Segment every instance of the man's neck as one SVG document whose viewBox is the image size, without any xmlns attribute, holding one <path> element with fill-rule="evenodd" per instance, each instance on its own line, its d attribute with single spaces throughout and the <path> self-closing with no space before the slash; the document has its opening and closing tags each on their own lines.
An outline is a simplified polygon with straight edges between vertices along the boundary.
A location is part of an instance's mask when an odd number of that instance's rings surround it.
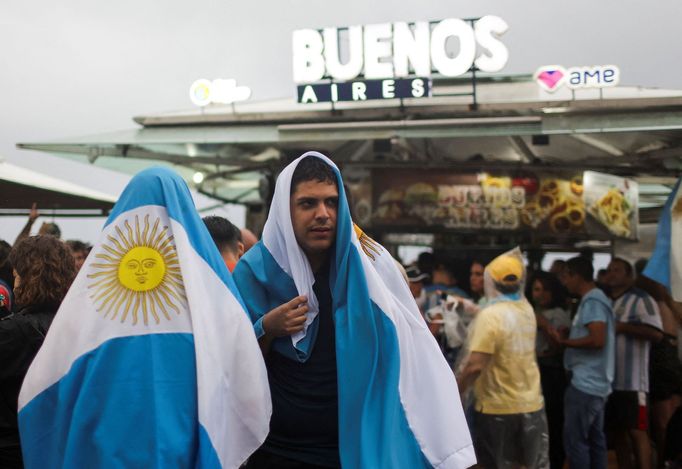
<svg viewBox="0 0 682 469">
<path fill-rule="evenodd" d="M 596 284 L 593 282 L 583 282 L 581 286 L 580 285 L 578 293 L 582 299 L 587 293 L 596 288 Z"/>
<path fill-rule="evenodd" d="M 625 286 L 613 287 L 611 289 L 610 295 L 613 300 L 614 300 L 620 297 L 621 296 L 630 289 L 631 285 L 623 285 Z"/>
<path fill-rule="evenodd" d="M 314 274 L 318 272 L 326 262 L 330 252 L 326 251 L 321 253 L 312 253 L 314 254 L 305 253 L 308 259 L 312 270 Z"/>
</svg>

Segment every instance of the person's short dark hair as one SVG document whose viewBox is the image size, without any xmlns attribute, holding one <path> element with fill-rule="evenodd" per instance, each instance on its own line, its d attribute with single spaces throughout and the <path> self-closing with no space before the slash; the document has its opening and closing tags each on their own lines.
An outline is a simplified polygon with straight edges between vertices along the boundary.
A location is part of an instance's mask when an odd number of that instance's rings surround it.
<svg viewBox="0 0 682 469">
<path fill-rule="evenodd" d="M 61 303 L 76 275 L 76 268 L 71 251 L 62 241 L 51 235 L 38 235 L 22 239 L 15 245 L 10 253 L 9 260 L 21 279 L 20 285 L 13 290 L 17 304 L 25 306 L 39 304 L 44 305 L 57 306 Z"/>
<path fill-rule="evenodd" d="M 594 269 L 591 261 L 587 258 L 581 255 L 576 257 L 569 259 L 566 263 L 568 271 L 574 274 L 580 276 L 584 280 L 588 282 L 594 281 Z"/>
<path fill-rule="evenodd" d="M 595 261 L 594 260 L 594 250 L 589 247 L 585 247 L 580 250 L 579 255 L 586 258 L 591 262 Z"/>
<path fill-rule="evenodd" d="M 556 276 L 549 272 L 541 271 L 537 271 L 533 275 L 529 284 L 532 288 L 533 282 L 538 281 L 542 285 L 544 290 L 550 292 L 552 299 L 549 305 L 550 308 L 561 307 L 565 307 L 567 293 L 564 287 Z"/>
<path fill-rule="evenodd" d="M 88 253 L 90 249 L 90 245 L 89 244 L 79 240 L 67 240 L 66 243 L 68 247 L 73 251 L 71 252 L 81 252 Z"/>
<path fill-rule="evenodd" d="M 504 284 L 496 282 L 495 283 L 495 288 L 501 293 L 507 295 L 515 294 L 521 290 L 521 283 L 509 284 Z"/>
<path fill-rule="evenodd" d="M 451 260 L 446 260 L 444 261 L 436 262 L 434 269 L 434 271 L 442 271 L 446 272 L 452 276 L 454 277 L 456 272 L 456 268 L 454 264 Z"/>
<path fill-rule="evenodd" d="M 229 250 L 236 255 L 239 251 L 239 245 L 242 241 L 241 230 L 228 220 L 226 218 L 218 216 L 207 216 L 202 219 L 219 251 Z"/>
<path fill-rule="evenodd" d="M 552 264 L 552 266 L 562 267 L 560 268 L 562 268 L 566 266 L 566 261 L 562 259 L 555 259 Z"/>
<path fill-rule="evenodd" d="M 624 258 L 618 257 L 613 257 L 611 261 L 612 262 L 617 262 L 621 264 L 624 268 L 627 275 L 630 277 L 633 275 L 633 268 L 629 261 L 625 260 Z"/>
<path fill-rule="evenodd" d="M 648 259 L 644 258 L 640 258 L 635 262 L 634 266 L 636 271 L 638 275 L 642 274 L 642 273 L 646 267 L 647 263 L 648 263 Z"/>
<path fill-rule="evenodd" d="M 332 183 L 338 186 L 335 172 L 332 167 L 319 158 L 314 156 L 307 156 L 300 161 L 296 167 L 292 176 L 290 194 L 293 194 L 300 183 L 309 181 L 326 182 Z"/>
<path fill-rule="evenodd" d="M 59 227 L 56 223 L 47 222 L 43 224 L 42 230 L 42 234 L 49 235 L 53 236 L 57 238 L 61 238 L 61 231 Z"/>
</svg>

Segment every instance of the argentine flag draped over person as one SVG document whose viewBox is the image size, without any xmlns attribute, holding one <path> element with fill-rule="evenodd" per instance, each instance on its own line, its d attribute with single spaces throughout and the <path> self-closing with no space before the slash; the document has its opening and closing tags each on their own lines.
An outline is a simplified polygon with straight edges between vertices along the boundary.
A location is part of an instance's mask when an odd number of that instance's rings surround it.
<svg viewBox="0 0 682 469">
<path fill-rule="evenodd" d="M 317 152 L 308 152 L 287 166 L 278 177 L 272 203 L 261 241 L 242 258 L 235 271 L 235 278 L 247 305 L 257 335 L 263 335 L 262 322 L 263 314 L 299 295 L 306 295 L 309 307 L 307 326 L 302 333 L 273 340 L 273 351 L 302 362 L 308 358 L 315 345 L 318 307 L 313 290 L 314 276 L 309 262 L 296 240 L 292 225 L 290 206 L 291 179 L 298 163 L 307 156 L 320 158 L 334 169 L 339 193 L 336 241 L 331 253 L 330 284 L 335 328 L 339 416 L 339 452 L 342 466 L 346 468 L 415 468 L 419 467 L 464 468 L 475 464 L 474 451 L 462 408 L 455 378 L 420 314 L 406 282 L 389 253 L 353 226 L 339 170 L 330 159 Z"/>
<path fill-rule="evenodd" d="M 266 439 L 271 409 L 266 370 L 252 327 L 234 283 L 193 204 L 189 190 L 183 180 L 169 169 L 151 168 L 136 175 L 123 192 L 106 223 L 101 236 L 62 303 L 42 347 L 27 374 L 19 398 L 19 423 L 24 460 L 27 468 L 98 467 L 143 468 L 237 468 Z"/>
<path fill-rule="evenodd" d="M 681 186 L 682 178 L 676 184 L 663 208 L 659 222 L 655 247 L 654 251 L 643 273 L 646 276 L 662 284 L 667 287 L 675 301 L 682 302 L 682 190 Z"/>
</svg>

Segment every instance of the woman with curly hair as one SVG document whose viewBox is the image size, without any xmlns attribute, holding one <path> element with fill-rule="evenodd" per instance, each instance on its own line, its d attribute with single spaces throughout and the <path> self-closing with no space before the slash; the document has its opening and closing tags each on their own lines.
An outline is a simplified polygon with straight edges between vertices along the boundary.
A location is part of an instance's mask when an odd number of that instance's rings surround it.
<svg viewBox="0 0 682 469">
<path fill-rule="evenodd" d="M 42 344 L 49 327 L 76 274 L 73 257 L 68 247 L 57 238 L 47 235 L 40 235 L 23 239 L 14 246 L 8 258 L 14 269 L 14 293 L 16 305 L 16 313 L 0 321 L 0 355 L 2 362 L 0 369 L 0 468 L 23 468 L 17 419 L 17 401 L 22 382 L 29 367 Z"/>
</svg>

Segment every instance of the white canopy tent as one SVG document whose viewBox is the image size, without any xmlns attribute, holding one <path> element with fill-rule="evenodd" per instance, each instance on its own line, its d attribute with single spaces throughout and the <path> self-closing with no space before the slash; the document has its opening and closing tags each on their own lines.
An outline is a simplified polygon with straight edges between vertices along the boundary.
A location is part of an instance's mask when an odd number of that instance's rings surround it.
<svg viewBox="0 0 682 469">
<path fill-rule="evenodd" d="M 34 227 L 34 231 L 38 229 L 41 221 L 56 221 L 62 230 L 62 236 L 66 239 L 79 239 L 92 242 L 98 238 L 105 217 L 118 199 L 118 195 L 125 186 L 131 176 L 69 161 L 68 168 L 72 181 L 53 176 L 4 161 L 0 162 L 0 238 L 10 242 L 14 239 L 24 225 L 33 203 L 35 202 L 41 217 Z M 245 210 L 242 206 L 226 204 L 191 190 L 197 208 L 201 215 L 216 215 L 225 217 L 241 228 L 245 223 Z M 88 181 L 97 180 L 105 177 L 109 182 L 107 190 L 99 190 L 83 185 Z M 76 180 L 83 180 L 84 184 L 78 184 Z"/>
<path fill-rule="evenodd" d="M 89 188 L 0 160 L 0 215 L 6 216 L 27 214 L 30 210 L 33 203 L 37 204 L 43 212 L 48 213 L 52 216 L 105 216 L 117 200 L 115 196 Z"/>
</svg>

